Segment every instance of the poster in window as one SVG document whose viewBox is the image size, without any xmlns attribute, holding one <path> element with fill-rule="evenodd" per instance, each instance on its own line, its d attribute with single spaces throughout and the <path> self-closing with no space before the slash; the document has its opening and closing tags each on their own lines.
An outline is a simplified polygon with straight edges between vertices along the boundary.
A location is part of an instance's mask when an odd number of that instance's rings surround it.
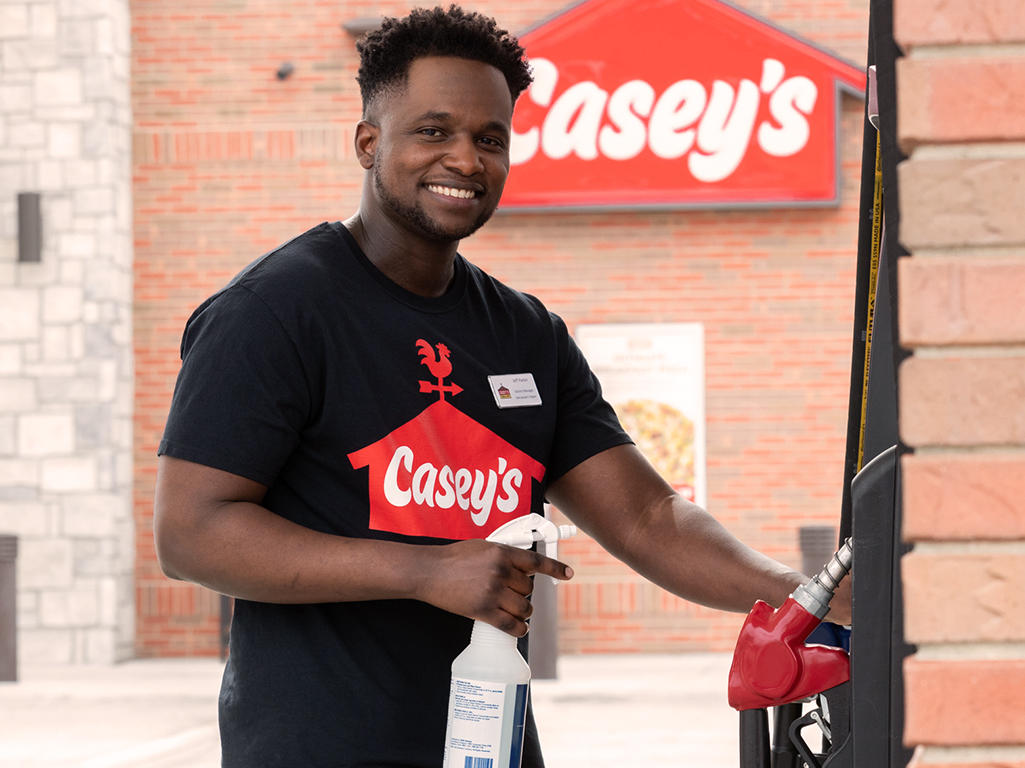
<svg viewBox="0 0 1025 768">
<path fill-rule="evenodd" d="M 703 325 L 698 323 L 597 324 L 578 326 L 574 335 L 593 370 L 600 380 L 605 398 L 615 409 L 622 424 L 644 454 L 664 478 L 686 498 L 704 507 L 706 503 L 704 361 Z"/>
</svg>

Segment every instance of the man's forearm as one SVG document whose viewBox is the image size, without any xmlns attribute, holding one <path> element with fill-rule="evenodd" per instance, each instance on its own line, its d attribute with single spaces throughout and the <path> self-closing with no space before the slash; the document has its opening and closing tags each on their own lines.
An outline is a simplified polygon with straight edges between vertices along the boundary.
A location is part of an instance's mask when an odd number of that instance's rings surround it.
<svg viewBox="0 0 1025 768">
<path fill-rule="evenodd" d="M 718 609 L 745 612 L 750 610 L 756 600 L 762 599 L 778 607 L 793 589 L 805 580 L 802 574 L 754 550 L 737 539 L 706 511 L 676 495 L 666 498 L 637 521 L 637 526 L 619 556 L 647 578 L 681 597 Z"/>
<path fill-rule="evenodd" d="M 719 609 L 747 612 L 758 598 L 779 606 L 796 586 L 804 581 L 804 576 L 743 544 L 704 510 L 680 497 L 633 445 L 623 445 L 603 451 L 573 468 L 549 487 L 548 496 L 572 520 L 610 552 L 650 580 L 681 597 Z"/>
<path fill-rule="evenodd" d="M 220 503 L 215 509 L 196 515 L 191 523 L 157 521 L 157 552 L 163 569 L 169 577 L 192 581 L 219 592 L 244 599 L 277 603 L 309 603 L 414 597 L 419 574 L 427 568 L 428 548 L 393 542 L 347 538 L 314 531 L 285 519 L 254 502 L 237 501 Z"/>
<path fill-rule="evenodd" d="M 565 565 L 537 553 L 475 539 L 432 546 L 347 537 L 318 532 L 287 520 L 261 505 L 268 489 L 255 481 L 211 467 L 163 456 L 158 466 L 154 511 L 154 533 L 158 558 L 167 576 L 193 581 L 221 593 L 255 601 L 277 603 L 322 603 L 404 598 L 419 600 L 451 613 L 481 620 L 519 637 L 526 632 L 531 606 L 526 596 L 532 591 L 531 574 L 539 573 L 565 580 L 572 575 Z"/>
</svg>

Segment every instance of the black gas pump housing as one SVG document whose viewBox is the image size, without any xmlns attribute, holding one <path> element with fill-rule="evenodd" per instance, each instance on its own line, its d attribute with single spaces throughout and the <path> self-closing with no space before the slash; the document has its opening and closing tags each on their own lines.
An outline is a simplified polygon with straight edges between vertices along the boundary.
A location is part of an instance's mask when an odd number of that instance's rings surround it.
<svg viewBox="0 0 1025 768">
<path fill-rule="evenodd" d="M 778 706 L 773 713 L 773 740 L 768 736 L 768 718 L 763 709 L 741 712 L 741 768 L 906 768 L 912 752 L 903 745 L 904 705 L 902 663 L 913 650 L 904 640 L 900 558 L 908 549 L 901 541 L 900 457 L 906 450 L 898 438 L 897 370 L 906 353 L 900 348 L 897 324 L 897 261 L 906 254 L 898 244 L 899 215 L 896 166 L 903 157 L 897 145 L 895 64 L 901 54 L 893 38 L 893 0 L 871 0 L 867 65 L 875 68 L 876 99 L 865 99 L 878 104 L 878 119 L 865 120 L 848 428 L 838 546 L 849 537 L 853 539 L 851 663 L 851 680 L 819 695 L 813 704 L 812 720 L 825 721 L 829 731 L 820 754 L 813 754 L 799 735 L 809 718 L 801 715 L 801 705 Z M 881 172 L 881 206 L 876 206 L 876 163 Z M 873 251 L 879 260 L 873 270 Z"/>
</svg>

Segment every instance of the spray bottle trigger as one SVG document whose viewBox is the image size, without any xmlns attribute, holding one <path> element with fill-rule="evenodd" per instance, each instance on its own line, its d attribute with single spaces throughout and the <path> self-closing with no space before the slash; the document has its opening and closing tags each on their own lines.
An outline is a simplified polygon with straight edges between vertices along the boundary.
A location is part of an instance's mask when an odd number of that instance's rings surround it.
<svg viewBox="0 0 1025 768">
<path fill-rule="evenodd" d="M 545 537 L 542 539 L 544 548 L 544 555 L 552 559 L 558 559 L 558 530 L 555 531 L 556 535 L 553 537 Z"/>
<path fill-rule="evenodd" d="M 531 513 L 509 521 L 495 530 L 487 537 L 488 541 L 500 543 L 525 549 L 530 547 L 536 541 L 541 539 L 534 532 L 542 530 L 542 525 L 549 522 L 538 513 Z"/>
<path fill-rule="evenodd" d="M 552 559 L 558 559 L 558 540 L 574 536 L 577 532 L 576 525 L 557 525 L 550 521 L 546 520 L 546 526 L 541 540 L 544 542 L 544 555 Z M 558 583 L 558 579 L 553 579 L 554 583 Z"/>
<path fill-rule="evenodd" d="M 537 542 L 543 542 L 545 556 L 557 560 L 557 543 L 560 538 L 567 538 L 575 534 L 577 530 L 573 525 L 557 525 L 543 516 L 536 513 L 531 513 L 512 520 L 499 527 L 486 540 L 527 549 Z M 558 579 L 552 578 L 553 583 L 558 583 Z"/>
</svg>

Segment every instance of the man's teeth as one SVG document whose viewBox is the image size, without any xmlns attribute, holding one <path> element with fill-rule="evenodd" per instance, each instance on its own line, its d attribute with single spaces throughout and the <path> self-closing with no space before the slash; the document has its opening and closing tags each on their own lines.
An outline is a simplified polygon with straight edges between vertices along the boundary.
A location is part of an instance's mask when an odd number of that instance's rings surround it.
<svg viewBox="0 0 1025 768">
<path fill-rule="evenodd" d="M 459 189 L 435 185 L 428 185 L 428 189 L 435 193 L 462 199 L 470 199 L 475 197 L 475 192 L 469 190 Z"/>
</svg>

